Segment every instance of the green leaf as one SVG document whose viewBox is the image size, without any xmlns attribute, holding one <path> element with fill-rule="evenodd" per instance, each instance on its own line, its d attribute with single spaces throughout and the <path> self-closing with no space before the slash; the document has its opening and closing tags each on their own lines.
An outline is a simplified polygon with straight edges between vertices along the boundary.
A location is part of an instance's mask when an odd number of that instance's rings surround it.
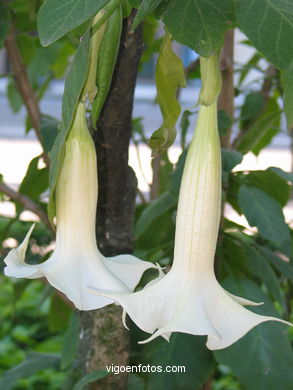
<svg viewBox="0 0 293 390">
<path fill-rule="evenodd" d="M 29 165 L 25 176 L 19 188 L 19 192 L 28 196 L 33 200 L 39 201 L 40 196 L 48 187 L 48 168 L 43 168 L 39 169 L 38 166 L 40 155 L 32 159 Z"/>
<path fill-rule="evenodd" d="M 219 135 L 221 136 L 225 136 L 228 132 L 228 131 L 231 127 L 233 123 L 232 119 L 231 118 L 225 110 L 219 110 L 218 113 L 218 127 Z"/>
<path fill-rule="evenodd" d="M 148 373 L 147 378 L 147 389 L 162 389 L 175 390 L 179 389 L 190 390 L 200 390 L 204 384 L 208 379 L 214 367 L 214 361 L 211 352 L 205 347 L 206 338 L 202 337 L 179 333 L 172 334 L 172 336 L 169 343 L 162 339 L 157 339 L 145 346 L 143 353 L 145 363 L 162 368 L 160 372 L 156 372 Z M 167 366 L 181 366 L 185 371 L 175 373 L 164 372 Z"/>
<path fill-rule="evenodd" d="M 240 140 L 237 146 L 237 150 L 238 150 L 244 154 L 251 150 L 254 154 L 258 154 L 262 147 L 266 146 L 279 129 L 280 119 L 280 114 L 281 112 L 277 103 L 274 99 L 270 99 L 266 110 L 252 125 L 243 135 Z"/>
<path fill-rule="evenodd" d="M 286 116 L 287 121 L 287 125 L 289 129 L 293 128 L 293 65 L 291 68 L 284 72 L 282 72 L 282 79 L 284 94 L 284 108 Z"/>
<path fill-rule="evenodd" d="M 28 65 L 31 61 L 34 56 L 36 49 L 36 38 L 30 36 L 26 34 L 20 34 L 16 36 L 16 39 L 17 45 L 23 59 L 25 65 Z"/>
<path fill-rule="evenodd" d="M 184 2 L 176 0 L 169 0 L 163 13 L 163 19 L 168 29 L 177 41 L 188 46 L 193 49 L 202 56 L 207 57 L 211 55 L 216 49 L 223 47 L 224 36 L 224 32 L 228 29 L 232 27 L 235 20 L 235 4 L 234 0 L 185 0 Z"/>
<path fill-rule="evenodd" d="M 55 61 L 58 54 L 62 47 L 61 42 L 55 42 L 54 44 L 47 48 L 42 47 L 38 41 L 35 48 L 35 53 L 28 66 L 27 69 L 30 82 L 35 89 L 39 89 L 43 82 L 44 84 L 44 79 L 47 79 L 52 73 L 52 65 Z"/>
<path fill-rule="evenodd" d="M 173 171 L 173 165 L 170 161 L 167 152 L 164 152 L 159 158 L 158 162 L 159 166 L 158 173 L 158 179 L 159 189 L 158 194 L 160 195 L 169 190 L 170 175 Z"/>
<path fill-rule="evenodd" d="M 135 255 L 144 259 L 152 262 L 156 262 L 164 257 L 167 262 L 170 257 L 173 256 L 174 240 L 175 227 L 174 214 L 174 210 L 175 209 L 171 208 L 161 215 L 157 217 L 151 222 L 146 230 L 139 237 L 135 242 Z"/>
<path fill-rule="evenodd" d="M 238 203 L 238 196 L 240 185 L 242 184 L 239 179 L 238 181 L 238 175 L 237 177 L 236 173 L 232 173 L 229 177 L 229 185 L 227 189 L 226 196 L 226 201 L 236 210 L 238 214 L 241 214 L 241 210 Z M 222 178 L 225 179 L 225 173 Z"/>
<path fill-rule="evenodd" d="M 246 64 L 240 69 L 240 74 L 238 84 L 238 86 L 239 90 L 243 82 L 246 78 L 250 71 L 254 69 L 257 69 L 257 65 L 260 60 L 262 57 L 260 53 L 259 52 L 255 52 L 257 53 L 253 54 Z"/>
<path fill-rule="evenodd" d="M 49 309 L 48 324 L 51 332 L 53 332 L 64 331 L 68 325 L 69 320 L 72 309 L 57 293 L 53 293 L 53 295 L 51 299 L 50 310 Z"/>
<path fill-rule="evenodd" d="M 0 0 L 0 49 L 3 47 L 5 39 L 7 35 L 9 30 L 10 20 L 10 14 L 7 6 L 4 2 L 3 0 Z"/>
<path fill-rule="evenodd" d="M 62 167 L 64 155 L 64 144 L 70 129 L 74 115 L 85 81 L 87 73 L 89 60 L 90 30 L 89 28 L 84 36 L 82 41 L 77 50 L 70 70 L 65 82 L 65 86 L 62 103 L 62 119 L 59 132 L 56 138 L 52 149 L 49 155 L 51 163 L 50 176 L 49 185 L 50 183 L 50 196 L 48 206 L 48 211 L 49 217 L 52 221 L 55 214 L 54 192 Z"/>
<path fill-rule="evenodd" d="M 73 62 L 68 75 L 65 82 L 64 92 L 62 102 L 62 116 L 61 131 L 65 129 L 69 130 L 72 122 L 73 118 L 81 92 L 82 91 L 87 73 L 89 60 L 90 32 L 89 28 L 84 35 L 82 41 L 77 50 L 75 54 Z"/>
<path fill-rule="evenodd" d="M 70 31 L 79 26 L 100 10 L 107 2 L 109 0 L 64 0 L 61 2 L 58 0 L 46 0 L 40 8 L 38 16 L 38 27 L 41 44 L 46 47 Z"/>
<path fill-rule="evenodd" d="M 182 62 L 172 49 L 172 41 L 170 33 L 166 33 L 161 46 L 156 68 L 156 85 L 158 97 L 158 101 L 163 117 L 163 125 L 158 130 L 154 132 L 150 140 L 150 145 L 154 152 L 154 154 L 160 154 L 170 146 L 174 142 L 176 135 L 176 130 L 175 128 L 181 109 L 180 105 L 176 97 L 177 89 L 179 87 L 185 87 L 186 83 L 184 74 L 184 70 Z"/>
<path fill-rule="evenodd" d="M 40 126 L 40 130 L 42 137 L 43 141 L 43 145 L 46 153 L 49 153 L 52 148 L 58 132 L 58 123 L 59 123 L 57 119 L 48 115 L 43 114 L 41 117 Z"/>
<path fill-rule="evenodd" d="M 128 375 L 128 379 L 127 390 L 145 390 L 145 382 L 144 378 L 141 377 L 137 374 L 131 373 Z"/>
<path fill-rule="evenodd" d="M 281 273 L 284 278 L 289 279 L 290 279 L 293 284 L 293 268 L 292 261 L 287 261 L 285 260 L 277 254 L 273 252 L 266 247 L 260 246 L 258 246 L 259 251 L 262 253 L 265 258 L 269 260 L 274 267 Z"/>
<path fill-rule="evenodd" d="M 188 148 L 186 148 L 182 153 L 179 158 L 174 171 L 171 173 L 170 178 L 170 191 L 172 195 L 176 198 L 178 198 L 179 193 L 180 189 L 181 180 L 184 168 L 186 158 L 188 150 Z"/>
<path fill-rule="evenodd" d="M 73 312 L 71 316 L 68 328 L 64 336 L 64 340 L 63 345 L 60 366 L 60 368 L 63 369 L 67 368 L 72 363 L 75 358 L 77 351 L 79 339 L 78 337 L 79 335 L 79 328 L 78 319 L 76 313 Z"/>
<path fill-rule="evenodd" d="M 62 42 L 63 44 L 60 48 L 59 52 L 55 57 L 55 59 L 51 66 L 55 79 L 56 78 L 62 79 L 68 68 L 69 63 L 71 58 L 75 51 L 74 47 L 73 47 L 72 43 L 68 42 Z"/>
<path fill-rule="evenodd" d="M 243 156 L 242 154 L 234 150 L 230 150 L 228 149 L 222 148 L 221 152 L 222 160 L 222 169 L 228 174 L 231 172 L 234 167 L 242 162 Z"/>
<path fill-rule="evenodd" d="M 262 93 L 257 92 L 253 92 L 253 93 L 248 94 L 245 99 L 245 101 L 241 109 L 240 118 L 241 122 L 240 126 L 242 129 L 246 127 L 248 127 L 248 123 L 256 119 L 263 107 L 264 102 L 264 98 Z"/>
<path fill-rule="evenodd" d="M 257 326 L 241 339 L 231 346 L 225 349 L 213 352 L 219 363 L 229 366 L 234 374 L 238 377 L 244 389 L 249 390 L 261 389 L 272 390 L 280 389 L 285 390 L 291 390 L 293 381 L 293 355 L 289 340 L 286 336 L 287 330 L 285 325 L 271 322 L 268 322 Z M 251 282 L 242 278 L 241 280 L 226 280 L 225 287 L 228 291 L 255 301 L 264 302 L 264 305 L 250 309 L 260 314 L 278 316 L 272 304 L 267 297 L 258 286 Z"/>
<path fill-rule="evenodd" d="M 128 0 L 129 4 L 133 7 L 135 8 L 139 8 L 141 4 L 142 0 Z"/>
<path fill-rule="evenodd" d="M 281 69 L 287 70 L 292 64 L 293 41 L 292 37 L 293 19 L 293 9 L 292 2 L 287 0 L 239 0 L 239 6 L 237 10 L 237 16 L 241 30 L 245 33 L 255 47 L 272 63 Z"/>
<path fill-rule="evenodd" d="M 270 171 L 272 171 L 288 182 L 291 182 L 289 183 L 293 184 L 293 174 L 288 172 L 283 171 L 281 168 L 277 167 L 271 167 L 267 169 Z"/>
<path fill-rule="evenodd" d="M 251 226 L 256 226 L 260 234 L 265 238 L 272 241 L 278 246 L 286 240 L 290 239 L 290 234 L 289 229 L 284 220 L 284 217 L 281 206 L 270 196 L 268 194 L 257 188 L 252 186 L 241 185 L 239 192 L 238 199 L 239 205 L 246 218 Z"/>
<path fill-rule="evenodd" d="M 13 112 L 15 113 L 19 112 L 23 104 L 22 99 L 15 84 L 15 80 L 12 78 L 10 78 L 9 81 L 7 88 L 7 91 L 6 91 L 9 104 Z"/>
<path fill-rule="evenodd" d="M 135 237 L 137 238 L 141 236 L 148 228 L 153 221 L 155 219 L 163 214 L 171 208 L 176 204 L 176 200 L 169 192 L 165 192 L 146 207 L 140 216 L 135 225 Z"/>
<path fill-rule="evenodd" d="M 252 151 L 257 157 L 260 152 L 263 149 L 270 144 L 273 138 L 278 134 L 279 130 L 281 115 L 279 114 L 280 115 L 276 115 L 275 122 L 271 127 L 267 129 L 263 136 L 252 149 Z"/>
<path fill-rule="evenodd" d="M 3 389 L 8 390 L 12 389 L 17 382 L 21 379 L 27 378 L 33 375 L 39 371 L 50 368 L 58 368 L 60 358 L 58 355 L 52 354 L 32 353 L 28 353 L 24 361 L 20 364 L 12 368 L 7 371 L 5 371 L 0 382 L 0 388 Z"/>
<path fill-rule="evenodd" d="M 287 182 L 287 180 L 281 177 L 281 176 L 270 168 L 264 171 L 251 171 L 246 175 L 244 180 L 245 184 L 251 185 L 260 189 L 268 194 L 278 202 L 283 208 L 287 204 L 290 194 L 290 187 Z"/>
<path fill-rule="evenodd" d="M 87 384 L 94 382 L 107 376 L 108 375 L 107 371 L 95 371 L 86 375 L 77 382 L 74 386 L 72 390 L 83 390 Z"/>
<path fill-rule="evenodd" d="M 244 246 L 239 238 L 239 226 L 236 226 L 236 239 L 234 236 L 233 231 L 228 233 L 223 233 L 223 240 L 222 245 L 220 249 L 220 253 L 223 257 L 221 261 L 222 261 L 223 266 L 221 270 L 221 277 L 225 275 L 230 275 L 232 274 L 243 278 L 243 274 L 251 276 L 251 273 L 245 260 L 245 251 Z M 225 227 L 228 231 L 232 229 L 226 226 L 228 225 L 234 224 L 230 221 L 225 220 Z M 235 232 L 235 225 L 231 227 Z"/>
<path fill-rule="evenodd" d="M 249 267 L 253 275 L 258 277 L 267 287 L 268 291 L 274 298 L 276 300 L 285 306 L 278 279 L 276 275 L 271 266 L 270 262 L 263 256 L 261 252 L 260 252 L 250 245 L 245 245 L 245 260 Z"/>
<path fill-rule="evenodd" d="M 99 51 L 98 57 L 96 81 L 97 87 L 97 93 L 94 101 L 92 105 L 92 111 L 91 113 L 93 126 L 96 128 L 97 122 L 110 89 L 113 74 L 119 49 L 122 27 L 122 16 L 121 7 L 117 7 L 107 21 L 106 30 L 105 30 Z"/>
<path fill-rule="evenodd" d="M 147 15 L 154 11 L 163 0 L 143 0 L 134 19 L 132 26 L 132 30 L 134 30 L 143 20 Z"/>
</svg>

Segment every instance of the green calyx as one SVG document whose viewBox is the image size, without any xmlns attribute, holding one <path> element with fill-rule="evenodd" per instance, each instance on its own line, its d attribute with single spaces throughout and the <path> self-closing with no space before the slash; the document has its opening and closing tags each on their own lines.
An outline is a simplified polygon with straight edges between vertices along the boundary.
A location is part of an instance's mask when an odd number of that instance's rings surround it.
<svg viewBox="0 0 293 390">
<path fill-rule="evenodd" d="M 222 81 L 221 76 L 219 61 L 220 52 L 218 50 L 216 53 L 208 57 L 200 57 L 200 69 L 201 75 L 202 85 L 199 98 L 199 103 L 205 106 L 209 106 L 214 103 L 217 99 L 221 90 Z"/>
<path fill-rule="evenodd" d="M 90 49 L 90 56 L 88 74 L 85 85 L 83 91 L 82 97 L 82 101 L 84 101 L 88 98 L 89 102 L 92 103 L 97 93 L 96 79 L 97 71 L 97 62 L 98 60 L 100 47 L 103 39 L 107 24 L 107 20 L 105 20 L 98 30 L 93 34 L 91 38 Z M 102 10 L 97 13 L 94 19 L 93 24 L 94 26 L 100 19 L 101 21 L 106 11 Z"/>
</svg>

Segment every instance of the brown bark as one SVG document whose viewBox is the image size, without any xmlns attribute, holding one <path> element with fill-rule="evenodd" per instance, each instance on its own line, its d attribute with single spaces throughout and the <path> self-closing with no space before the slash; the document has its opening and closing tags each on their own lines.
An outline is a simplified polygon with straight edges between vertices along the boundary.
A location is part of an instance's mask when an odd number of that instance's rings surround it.
<svg viewBox="0 0 293 390">
<path fill-rule="evenodd" d="M 133 14 L 124 23 L 118 57 L 112 81 L 111 89 L 98 122 L 98 129 L 94 136 L 97 151 L 99 180 L 99 196 L 97 218 L 97 239 L 102 253 L 107 256 L 131 252 L 133 244 L 133 224 L 137 181 L 134 173 L 128 165 L 128 152 L 131 133 L 131 126 L 133 98 L 139 60 L 142 51 L 141 30 L 137 28 L 134 33 L 130 33 Z M 79 355 L 80 366 L 83 372 L 87 373 L 97 370 L 105 370 L 106 365 L 128 365 L 128 335 L 121 322 L 122 309 L 115 305 L 111 305 L 97 311 L 81 312 L 80 317 L 81 336 Z M 127 374 L 112 375 L 89 386 L 90 390 L 127 389 Z"/>
<path fill-rule="evenodd" d="M 218 110 L 224 110 L 229 116 L 233 121 L 234 113 L 234 96 L 233 73 L 234 44 L 234 30 L 230 30 L 225 33 L 224 47 L 223 47 L 220 61 L 220 65 L 222 77 L 222 87 L 220 95 L 218 101 Z M 221 136 L 221 146 L 229 149 L 231 146 L 230 142 L 231 132 L 231 127 L 225 136 Z"/>
<path fill-rule="evenodd" d="M 15 32 L 12 28 L 5 41 L 5 45 L 14 76 L 17 88 L 21 96 L 24 105 L 25 105 L 29 118 L 38 140 L 43 148 L 43 141 L 42 136 L 40 130 L 40 124 L 41 114 L 38 101 L 35 92 L 30 84 L 28 76 L 26 67 L 24 63 L 16 42 L 15 36 Z M 45 162 L 48 167 L 49 165 L 49 159 L 47 155 L 44 150 L 43 157 Z"/>
</svg>

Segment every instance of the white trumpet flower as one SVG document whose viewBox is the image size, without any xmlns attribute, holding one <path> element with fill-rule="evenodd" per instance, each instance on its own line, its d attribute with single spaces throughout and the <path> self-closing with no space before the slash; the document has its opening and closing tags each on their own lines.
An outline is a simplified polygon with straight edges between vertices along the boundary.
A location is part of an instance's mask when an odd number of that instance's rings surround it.
<svg viewBox="0 0 293 390">
<path fill-rule="evenodd" d="M 57 229 L 55 250 L 49 259 L 40 264 L 32 265 L 25 263 L 25 254 L 33 227 L 31 227 L 24 240 L 19 247 L 10 251 L 5 259 L 6 266 L 4 270 L 6 275 L 18 278 L 35 278 L 46 277 L 50 284 L 65 294 L 79 310 L 88 310 L 100 308 L 114 301 L 110 298 L 94 296 L 85 290 L 89 286 L 94 286 L 103 291 L 120 293 L 132 291 L 140 279 L 145 270 L 154 267 L 151 263 L 140 260 L 131 255 L 122 255 L 106 258 L 100 253 L 96 244 L 95 229 L 95 220 L 98 191 L 96 154 L 93 142 L 86 125 L 85 108 L 81 102 L 77 109 L 73 124 L 65 144 L 65 157 L 56 190 L 56 207 Z"/>
<path fill-rule="evenodd" d="M 121 305 L 135 323 L 145 332 L 152 333 L 151 337 L 143 342 L 149 341 L 161 335 L 168 340 L 172 332 L 181 332 L 196 335 L 208 335 L 207 347 L 212 350 L 221 349 L 229 346 L 246 334 L 253 327 L 263 322 L 272 320 L 290 324 L 280 319 L 256 314 L 244 308 L 243 305 L 258 305 L 250 301 L 233 295 L 225 291 L 219 284 L 216 279 L 213 266 L 220 220 L 221 200 L 221 161 L 220 146 L 217 125 L 216 98 L 210 106 L 201 105 L 195 133 L 188 151 L 180 191 L 176 223 L 174 258 L 173 265 L 169 273 L 146 286 L 143 290 L 130 294 L 107 294 L 94 290 L 89 290 L 95 294 L 100 294 L 112 298 Z"/>
</svg>

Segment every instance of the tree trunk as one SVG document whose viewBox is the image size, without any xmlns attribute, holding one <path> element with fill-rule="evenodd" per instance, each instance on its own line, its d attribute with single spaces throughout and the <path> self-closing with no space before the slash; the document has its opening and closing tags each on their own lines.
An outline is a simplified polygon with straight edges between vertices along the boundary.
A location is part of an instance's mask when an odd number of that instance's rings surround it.
<svg viewBox="0 0 293 390">
<path fill-rule="evenodd" d="M 123 253 L 131 253 L 133 244 L 133 226 L 137 181 L 134 173 L 128 165 L 128 152 L 131 133 L 131 127 L 133 99 L 139 61 L 142 50 L 141 28 L 137 28 L 134 34 L 130 32 L 134 13 L 124 21 L 120 48 L 111 86 L 111 89 L 98 122 L 98 129 L 94 136 L 97 153 L 99 182 L 99 196 L 97 216 L 97 239 L 102 253 L 107 256 L 111 256 Z M 107 365 L 128 365 L 128 335 L 121 322 L 122 311 L 120 307 L 113 304 L 96 311 L 80 312 L 80 337 L 79 358 L 80 366 L 84 374 L 98 370 L 105 370 Z M 127 375 L 123 374 L 116 375 L 110 374 L 104 379 L 96 382 L 88 387 L 92 390 L 127 389 Z"/>
</svg>

